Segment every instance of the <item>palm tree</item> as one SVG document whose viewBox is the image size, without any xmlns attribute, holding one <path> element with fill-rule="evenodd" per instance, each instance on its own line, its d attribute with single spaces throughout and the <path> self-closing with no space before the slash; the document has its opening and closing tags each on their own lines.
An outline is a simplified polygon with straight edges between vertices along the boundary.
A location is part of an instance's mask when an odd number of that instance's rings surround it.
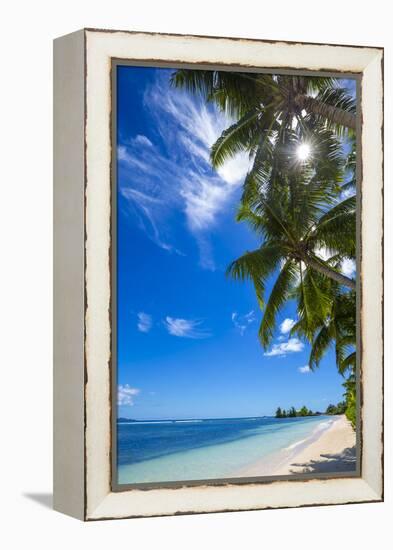
<svg viewBox="0 0 393 550">
<path fill-rule="evenodd" d="M 355 109 L 353 100 L 343 89 L 339 88 L 335 79 L 327 78 L 264 75 L 256 73 L 235 73 L 223 71 L 201 71 L 177 70 L 172 76 L 172 82 L 176 85 L 201 94 L 238 119 L 231 127 L 224 131 L 211 150 L 212 165 L 218 167 L 241 150 L 247 150 L 254 159 L 252 167 L 244 183 L 243 212 L 237 216 L 239 220 L 250 217 L 246 204 L 252 196 L 258 200 L 260 209 L 269 208 L 264 196 L 268 188 L 273 186 L 282 189 L 289 170 L 294 169 L 299 174 L 296 152 L 301 145 L 307 143 L 311 151 L 306 170 L 301 170 L 305 180 L 329 194 L 339 194 L 342 190 L 344 165 L 341 148 L 341 143 L 332 129 L 342 132 L 344 127 L 354 129 Z M 309 253 L 310 247 L 306 245 L 306 241 L 298 241 L 293 252 L 307 265 L 351 288 L 355 288 L 355 282 L 334 269 L 316 255 Z M 320 234 L 325 233 L 325 240 L 334 238 L 333 225 L 339 225 L 345 219 L 339 210 L 348 207 L 346 203 L 332 212 L 327 218 L 321 221 Z M 319 236 L 312 231 L 306 240 L 308 245 Z M 303 186 L 301 178 L 295 176 L 292 180 L 292 186 L 296 181 Z"/>
<path fill-rule="evenodd" d="M 343 385 L 345 389 L 345 402 L 340 413 L 344 412 L 354 428 L 356 423 L 356 319 L 356 295 L 354 291 L 345 292 L 334 282 L 330 282 L 331 304 L 330 312 L 325 319 L 308 319 L 301 308 L 298 308 L 299 321 L 291 328 L 291 334 L 296 334 L 308 338 L 311 343 L 311 349 L 309 361 L 309 365 L 312 370 L 319 366 L 321 360 L 328 350 L 335 347 L 336 363 L 339 372 L 345 379 Z M 319 286 L 325 285 L 326 292 L 326 281 L 320 281 Z"/>
<path fill-rule="evenodd" d="M 246 178 L 237 220 L 246 221 L 261 238 L 263 244 L 256 250 L 247 252 L 231 264 L 227 271 L 236 279 L 252 279 L 263 316 L 258 335 L 265 349 L 272 339 L 277 314 L 288 299 L 297 298 L 299 320 L 293 330 L 313 342 L 310 360 L 312 367 L 317 365 L 331 343 L 335 340 L 338 369 L 343 371 L 354 366 L 354 351 L 344 358 L 344 351 L 354 342 L 355 324 L 354 294 L 356 283 L 340 271 L 343 259 L 355 257 L 355 213 L 356 199 L 347 192 L 356 185 L 356 123 L 355 102 L 335 79 L 216 71 L 177 70 L 172 76 L 172 82 L 177 86 L 202 95 L 233 119 L 233 124 L 223 132 L 211 149 L 212 166 L 217 168 L 242 150 L 247 152 L 254 163 Z M 310 155 L 306 162 L 300 162 L 295 153 L 301 145 L 309 147 Z M 276 279 L 266 304 L 264 293 L 267 279 L 273 275 Z M 343 160 L 341 136 L 350 141 L 351 153 Z M 350 309 L 346 327 L 344 319 Z M 342 191 L 347 198 L 340 201 Z"/>
<path fill-rule="evenodd" d="M 346 258 L 355 258 L 355 245 L 356 197 L 350 197 L 338 203 L 335 188 L 330 179 L 330 169 L 326 170 L 325 160 L 318 156 L 311 165 L 303 164 L 290 168 L 291 162 L 280 164 L 279 180 L 273 173 L 274 183 L 269 179 L 261 184 L 256 177 L 247 177 L 241 204 L 237 216 L 237 221 L 244 221 L 261 237 L 262 243 L 258 249 L 247 252 L 229 266 L 228 273 L 236 279 L 249 279 L 253 282 L 259 303 L 264 312 L 259 332 L 261 342 L 265 348 L 271 340 L 277 314 L 289 298 L 298 298 L 299 317 L 307 320 L 309 328 L 308 336 L 317 322 L 323 323 L 331 312 L 333 300 L 331 289 L 332 283 L 354 290 L 356 282 L 340 272 L 340 264 Z M 264 297 L 266 282 L 271 275 L 277 275 L 267 303 Z M 327 259 L 321 258 L 321 250 L 329 254 Z"/>
<path fill-rule="evenodd" d="M 304 336 L 312 342 L 309 361 L 309 365 L 311 369 L 318 367 L 322 358 L 330 348 L 334 345 L 337 366 L 340 374 L 344 375 L 349 372 L 350 376 L 354 372 L 356 365 L 356 293 L 353 291 L 343 293 L 338 284 L 331 283 L 329 288 L 331 304 L 329 315 L 324 319 L 320 319 L 314 318 L 311 320 L 306 317 L 301 307 L 298 312 L 300 318 L 291 330 L 291 334 L 296 334 Z M 325 283 L 321 282 L 318 284 L 322 285 Z"/>
<path fill-rule="evenodd" d="M 234 123 L 224 131 L 212 148 L 211 157 L 213 167 L 217 168 L 241 150 L 248 151 L 251 155 L 267 153 L 271 143 L 280 138 L 285 137 L 285 133 L 297 126 L 303 140 L 315 139 L 314 133 L 316 128 L 334 131 L 337 134 L 355 135 L 356 123 L 355 103 L 345 89 L 339 87 L 336 79 L 328 77 L 314 77 L 271 75 L 256 73 L 234 73 L 227 71 L 199 71 L 179 69 L 172 76 L 172 83 L 178 87 L 182 87 L 200 94 L 234 119 Z"/>
<path fill-rule="evenodd" d="M 306 406 L 304 406 L 299 410 L 298 415 L 299 416 L 309 416 L 311 413 Z"/>
<path fill-rule="evenodd" d="M 343 384 L 345 389 L 345 396 L 346 408 L 345 413 L 348 419 L 351 423 L 354 429 L 356 429 L 356 378 L 354 373 L 352 373 Z"/>
<path fill-rule="evenodd" d="M 289 411 L 289 412 L 288 416 L 292 417 L 296 417 L 297 415 L 297 413 L 295 407 L 292 406 Z"/>
<path fill-rule="evenodd" d="M 355 231 L 356 215 L 356 198 L 351 196 L 341 202 L 337 202 L 336 188 L 331 179 L 332 170 L 324 155 L 316 155 L 312 163 L 292 169 L 282 161 L 277 163 L 280 173 L 273 174 L 276 183 L 271 183 L 272 173 L 252 171 L 246 179 L 242 202 L 237 219 L 249 223 L 254 231 L 260 234 L 263 240 L 262 246 L 255 251 L 247 253 L 230 265 L 229 272 L 236 278 L 252 278 L 261 308 L 264 312 L 259 332 L 260 341 L 266 349 L 271 340 L 277 314 L 289 298 L 297 298 L 299 318 L 302 322 L 303 335 L 312 342 L 318 327 L 322 326 L 331 315 L 336 296 L 331 289 L 344 287 L 354 292 L 357 282 L 341 273 L 341 263 L 346 258 L 354 259 L 356 251 Z M 273 272 L 278 274 L 266 306 L 263 295 L 266 281 Z M 300 335 L 300 320 L 297 326 Z M 262 177 L 267 173 L 270 179 Z M 326 256 L 321 258 L 321 251 Z"/>
<path fill-rule="evenodd" d="M 272 120 L 280 120 L 285 124 L 290 123 L 292 117 L 322 121 L 335 128 L 345 128 L 354 131 L 356 127 L 355 104 L 344 88 L 339 87 L 337 80 L 331 77 L 316 77 L 294 76 L 261 74 L 256 72 L 235 72 L 227 71 L 178 69 L 173 74 L 171 80 L 174 85 L 195 93 L 200 93 L 209 101 L 214 103 L 222 110 L 238 118 L 242 117 L 254 108 L 259 108 L 259 113 Z"/>
</svg>

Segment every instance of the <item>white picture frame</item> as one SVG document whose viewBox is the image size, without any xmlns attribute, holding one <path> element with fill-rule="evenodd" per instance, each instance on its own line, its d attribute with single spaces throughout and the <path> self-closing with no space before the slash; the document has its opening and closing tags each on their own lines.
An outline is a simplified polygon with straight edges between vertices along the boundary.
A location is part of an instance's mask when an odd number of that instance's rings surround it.
<svg viewBox="0 0 393 550">
<path fill-rule="evenodd" d="M 54 327 L 54 508 L 82 520 L 137 517 L 382 501 L 383 497 L 383 186 L 383 48 L 280 42 L 230 38 L 172 35 L 84 29 L 55 40 L 54 49 L 54 213 L 55 217 L 54 250 L 55 297 Z M 248 67 L 279 71 L 298 71 L 352 73 L 361 76 L 361 104 L 360 145 L 361 149 L 360 224 L 361 366 L 361 467 L 359 476 L 303 480 L 212 484 L 205 483 L 189 486 L 113 491 L 111 481 L 111 391 L 111 161 L 111 68 L 113 59 L 155 63 Z"/>
</svg>

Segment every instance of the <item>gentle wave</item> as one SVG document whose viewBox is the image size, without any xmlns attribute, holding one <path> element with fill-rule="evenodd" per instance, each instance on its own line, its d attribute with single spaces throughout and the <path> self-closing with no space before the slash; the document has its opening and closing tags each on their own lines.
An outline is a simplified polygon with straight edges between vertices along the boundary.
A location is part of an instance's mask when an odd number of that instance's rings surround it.
<svg viewBox="0 0 393 550">
<path fill-rule="evenodd" d="M 309 437 L 299 440 L 288 446 L 284 449 L 285 451 L 290 450 L 292 450 L 305 443 L 309 441 L 312 441 L 319 432 L 322 432 L 326 430 L 331 426 L 334 421 L 335 420 L 328 420 L 330 421 L 326 421 L 319 423 L 311 433 Z"/>
<path fill-rule="evenodd" d="M 129 425 L 136 426 L 141 425 L 160 424 L 172 424 L 175 422 L 170 420 L 169 420 L 167 421 L 146 421 L 126 422 L 122 422 L 118 424 L 121 425 Z"/>
<path fill-rule="evenodd" d="M 313 433 L 314 435 L 319 432 L 322 431 L 324 431 L 330 427 L 334 422 L 334 420 L 330 420 L 328 421 L 322 422 L 316 426 L 316 427 Z"/>
<path fill-rule="evenodd" d="M 204 421 L 202 420 L 178 420 L 174 421 L 174 423 L 200 423 Z"/>
<path fill-rule="evenodd" d="M 309 438 L 305 438 L 305 439 L 300 440 L 290 445 L 283 450 L 291 450 L 295 448 L 305 442 L 308 441 Z"/>
</svg>

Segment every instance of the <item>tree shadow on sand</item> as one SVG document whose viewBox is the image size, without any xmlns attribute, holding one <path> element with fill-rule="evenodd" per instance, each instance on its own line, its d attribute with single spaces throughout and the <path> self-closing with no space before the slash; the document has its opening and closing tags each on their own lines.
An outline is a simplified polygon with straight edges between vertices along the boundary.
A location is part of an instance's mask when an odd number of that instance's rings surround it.
<svg viewBox="0 0 393 550">
<path fill-rule="evenodd" d="M 341 453 L 335 454 L 321 454 L 321 460 L 311 460 L 306 463 L 292 463 L 291 466 L 296 468 L 296 470 L 291 470 L 291 473 L 327 473 L 356 471 L 356 446 L 344 449 Z"/>
</svg>

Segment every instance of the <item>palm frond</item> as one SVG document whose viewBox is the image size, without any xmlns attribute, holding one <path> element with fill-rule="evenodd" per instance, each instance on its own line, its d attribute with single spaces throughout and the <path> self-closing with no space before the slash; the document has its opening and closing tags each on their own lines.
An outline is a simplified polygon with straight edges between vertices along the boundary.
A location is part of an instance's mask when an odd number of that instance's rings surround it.
<svg viewBox="0 0 393 550">
<path fill-rule="evenodd" d="M 280 272 L 271 291 L 269 298 L 266 304 L 259 330 L 259 338 L 262 345 L 266 350 L 273 337 L 276 317 L 279 312 L 287 300 L 290 292 L 296 280 L 297 272 L 297 265 L 291 260 L 287 260 Z"/>
<path fill-rule="evenodd" d="M 258 130 L 258 118 L 260 114 L 259 109 L 255 108 L 248 112 L 230 127 L 226 129 L 212 146 L 210 155 L 212 164 L 214 168 L 218 168 L 224 164 L 226 160 L 235 156 L 236 154 L 249 148 L 255 134 Z"/>
<path fill-rule="evenodd" d="M 356 351 L 352 351 L 348 356 L 343 359 L 339 365 L 339 370 L 340 374 L 344 375 L 349 369 L 354 370 L 356 366 Z"/>
<path fill-rule="evenodd" d="M 318 367 L 322 358 L 332 344 L 335 336 L 334 324 L 330 323 L 322 326 L 317 335 L 312 345 L 309 361 L 309 365 L 311 369 Z"/>
<path fill-rule="evenodd" d="M 282 257 L 282 248 L 279 243 L 266 243 L 259 249 L 246 253 L 231 263 L 227 270 L 227 274 L 233 278 L 239 280 L 244 280 L 249 279 L 253 282 L 259 305 L 262 308 L 264 304 L 264 295 L 266 279 L 274 270 Z"/>
<path fill-rule="evenodd" d="M 311 232 L 308 237 L 309 242 L 314 244 L 317 248 L 325 247 L 332 252 L 336 252 L 346 257 L 354 257 L 356 253 L 356 197 L 352 196 L 339 203 L 324 214 L 319 220 Z"/>
</svg>

